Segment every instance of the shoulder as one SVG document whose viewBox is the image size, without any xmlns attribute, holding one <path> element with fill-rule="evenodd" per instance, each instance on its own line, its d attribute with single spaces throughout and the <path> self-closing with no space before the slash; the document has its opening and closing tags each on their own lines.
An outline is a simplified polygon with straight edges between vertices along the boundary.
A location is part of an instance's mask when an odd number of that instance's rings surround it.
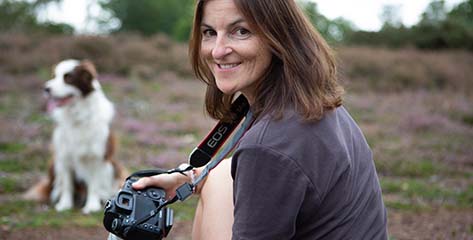
<svg viewBox="0 0 473 240">
<path fill-rule="evenodd" d="M 281 150 L 287 149 L 288 146 L 301 147 L 316 146 L 321 147 L 325 146 L 330 147 L 344 140 L 343 138 L 354 131 L 359 131 L 358 127 L 344 107 L 338 107 L 337 109 L 327 112 L 323 118 L 315 122 L 306 122 L 298 113 L 293 110 L 287 110 L 282 119 L 276 120 L 269 115 L 261 117 L 249 130 L 245 135 L 241 141 L 240 148 L 252 145 L 258 145 L 274 149 Z"/>
<path fill-rule="evenodd" d="M 248 161 L 243 158 L 249 158 L 251 161 L 262 162 L 262 157 L 269 158 L 274 162 L 279 162 L 283 165 L 288 166 L 294 166 L 291 168 L 301 172 L 310 179 L 312 184 L 316 185 L 324 179 L 330 179 L 330 174 L 340 174 L 350 167 L 353 163 L 352 159 L 356 151 L 368 152 L 369 148 L 363 135 L 354 121 L 342 106 L 332 111 L 326 113 L 322 119 L 316 122 L 305 122 L 300 115 L 293 111 L 287 111 L 283 118 L 278 121 L 266 116 L 254 124 L 242 139 L 240 144 L 235 155 L 236 162 L 241 161 Z"/>
</svg>

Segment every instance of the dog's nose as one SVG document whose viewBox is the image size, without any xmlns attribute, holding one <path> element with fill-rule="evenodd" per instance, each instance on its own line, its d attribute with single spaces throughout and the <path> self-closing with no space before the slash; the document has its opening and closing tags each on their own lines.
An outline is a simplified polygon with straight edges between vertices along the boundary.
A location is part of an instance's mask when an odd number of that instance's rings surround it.
<svg viewBox="0 0 473 240">
<path fill-rule="evenodd" d="M 50 87 L 44 87 L 43 89 L 45 93 L 50 94 L 51 91 Z"/>
</svg>

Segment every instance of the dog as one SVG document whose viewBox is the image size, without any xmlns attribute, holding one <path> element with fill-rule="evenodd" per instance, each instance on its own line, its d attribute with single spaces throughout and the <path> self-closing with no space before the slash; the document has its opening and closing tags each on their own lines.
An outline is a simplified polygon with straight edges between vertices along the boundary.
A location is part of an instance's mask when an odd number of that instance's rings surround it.
<svg viewBox="0 0 473 240">
<path fill-rule="evenodd" d="M 59 62 L 54 69 L 54 78 L 46 82 L 44 86 L 44 93 L 48 96 L 47 110 L 56 123 L 52 138 L 52 144 L 54 156 L 49 168 L 49 176 L 31 188 L 25 195 L 25 199 L 43 200 L 50 200 L 58 212 L 73 208 L 75 196 L 85 193 L 85 204 L 81 211 L 86 214 L 97 211 L 102 209 L 102 202 L 108 199 L 118 191 L 126 176 L 126 171 L 123 166 L 114 160 L 115 140 L 111 127 L 112 120 L 114 116 L 114 105 L 106 97 L 97 79 L 96 67 L 88 60 L 81 61 L 70 59 Z"/>
</svg>

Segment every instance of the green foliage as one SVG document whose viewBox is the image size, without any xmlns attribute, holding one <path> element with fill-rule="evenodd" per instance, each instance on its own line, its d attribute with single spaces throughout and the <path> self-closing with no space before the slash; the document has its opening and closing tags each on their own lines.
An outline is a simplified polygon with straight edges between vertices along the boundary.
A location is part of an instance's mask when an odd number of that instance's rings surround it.
<svg viewBox="0 0 473 240">
<path fill-rule="evenodd" d="M 437 0 L 431 2 L 423 14 L 421 20 L 419 24 L 422 25 L 438 25 L 442 22 L 446 20 L 447 16 L 447 11 L 444 0 Z"/>
<path fill-rule="evenodd" d="M 49 22 L 42 23 L 37 20 L 36 12 L 39 7 L 45 4 L 54 0 L 21 1 L 7 0 L 2 0 L 0 3 L 0 31 L 4 32 L 9 31 L 38 32 L 42 32 L 56 34 L 72 34 L 73 29 L 70 25 L 64 24 L 60 24 Z"/>
<path fill-rule="evenodd" d="M 309 19 L 314 26 L 329 43 L 338 43 L 343 42 L 347 35 L 353 32 L 354 27 L 352 23 L 345 19 L 341 18 L 330 20 L 319 12 L 317 8 L 317 4 L 315 2 L 305 1 L 299 1 L 298 3 Z"/>
<path fill-rule="evenodd" d="M 395 10 L 389 8 L 389 6 L 384 10 L 388 10 L 383 18 L 384 22 L 383 28 L 378 32 L 370 32 L 358 31 L 351 34 L 345 39 L 349 44 L 379 45 L 392 47 L 413 46 L 423 49 L 442 49 L 449 48 L 473 50 L 473 0 L 467 0 L 459 4 L 449 12 L 445 5 L 445 1 L 432 1 L 423 13 L 420 22 L 410 28 L 407 28 L 401 24 L 396 24 Z"/>
<path fill-rule="evenodd" d="M 131 0 L 103 0 L 100 3 L 103 8 L 111 12 L 113 16 L 119 20 L 121 24 L 120 27 L 115 31 L 122 32 L 137 32 L 148 36 L 158 33 L 165 33 L 177 40 L 187 40 L 191 29 L 192 19 L 193 0 L 158 0 L 142 0 L 138 2 Z"/>
<path fill-rule="evenodd" d="M 416 45 L 421 48 L 462 48 L 462 47 L 473 50 L 473 25 L 472 16 L 473 0 L 469 0 L 460 4 L 449 12 L 445 9 L 444 1 L 435 1 L 431 3 L 422 17 L 421 21 L 412 29 L 415 35 L 414 41 Z"/>
<path fill-rule="evenodd" d="M 0 31 L 3 31 L 11 29 L 20 29 L 28 26 L 32 26 L 37 24 L 36 19 L 34 15 L 32 5 L 26 2 L 8 1 L 2 1 L 0 4 Z"/>
<path fill-rule="evenodd" d="M 398 27 L 402 26 L 402 23 L 400 13 L 400 6 L 398 5 L 385 5 L 381 14 L 381 19 L 384 24 L 383 28 L 386 27 Z"/>
</svg>

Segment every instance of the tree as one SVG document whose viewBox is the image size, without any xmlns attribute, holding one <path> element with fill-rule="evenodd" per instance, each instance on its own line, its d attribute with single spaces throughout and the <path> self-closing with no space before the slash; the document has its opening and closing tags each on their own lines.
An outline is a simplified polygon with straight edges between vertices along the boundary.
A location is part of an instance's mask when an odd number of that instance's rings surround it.
<svg viewBox="0 0 473 240">
<path fill-rule="evenodd" d="M 58 1 L 56 0 L 48 0 L 26 1 L 4 0 L 0 0 L 0 31 L 4 32 L 9 31 L 42 32 L 51 33 L 72 34 L 73 30 L 72 26 L 65 24 L 59 24 L 48 22 L 42 23 L 37 20 L 37 11 L 46 4 L 53 1 Z"/>
<path fill-rule="evenodd" d="M 425 11 L 422 15 L 421 20 L 419 24 L 424 25 L 438 25 L 442 22 L 447 18 L 447 14 L 448 12 L 446 8 L 445 1 L 443 0 L 435 0 L 430 3 Z"/>
<path fill-rule="evenodd" d="M 385 5 L 384 7 L 383 5 L 383 10 L 380 16 L 381 20 L 383 23 L 383 28 L 385 27 L 398 28 L 402 26 L 402 22 L 401 20 L 402 18 L 400 12 L 400 5 Z"/>
<path fill-rule="evenodd" d="M 449 23 L 455 27 L 449 36 L 448 40 L 451 45 L 457 48 L 460 47 L 464 47 L 468 49 L 473 50 L 473 0 L 469 0 L 459 4 L 451 10 L 448 14 L 447 18 Z"/>
<path fill-rule="evenodd" d="M 473 50 L 473 22 L 472 24 L 473 15 L 472 10 L 473 4 L 473 0 L 468 0 L 459 4 L 449 12 L 446 9 L 445 2 L 443 0 L 439 1 L 434 1 L 430 3 L 426 10 L 422 15 L 422 19 L 418 24 L 414 26 L 412 30 L 414 34 L 414 41 L 417 47 L 422 48 L 436 49 L 443 48 L 465 48 Z"/>
<path fill-rule="evenodd" d="M 319 12 L 317 6 L 316 2 L 304 1 L 298 1 L 299 4 L 306 15 L 311 22 L 314 26 L 329 43 L 341 43 L 345 41 L 346 36 L 352 32 L 354 28 L 353 24 L 349 21 L 345 19 L 341 18 L 330 20 Z"/>
<path fill-rule="evenodd" d="M 373 45 L 378 45 L 392 47 L 415 46 L 422 49 L 439 49 L 452 48 L 473 50 L 473 0 L 467 0 L 457 5 L 449 13 L 444 0 L 433 0 L 424 11 L 419 22 L 412 27 L 408 28 L 400 24 L 397 7 L 390 6 L 385 6 L 383 13 L 381 16 L 384 22 L 382 29 L 377 32 L 373 32 L 357 31 L 349 34 L 345 41 L 350 44 Z"/>
<path fill-rule="evenodd" d="M 138 1 L 128 0 L 102 0 L 100 3 L 103 9 L 111 12 L 113 16 L 120 21 L 120 25 L 116 31 L 119 32 L 138 32 L 144 35 L 152 35 L 156 33 L 164 33 L 174 37 L 175 39 L 184 40 L 188 38 L 190 32 L 192 20 L 192 7 L 195 1 L 191 0 L 142 0 Z"/>
<path fill-rule="evenodd" d="M 451 19 L 461 22 L 466 25 L 468 25 L 473 28 L 473 0 L 469 0 L 464 2 L 463 2 L 458 5 L 452 9 L 452 11 L 448 13 L 448 18 Z"/>
</svg>

